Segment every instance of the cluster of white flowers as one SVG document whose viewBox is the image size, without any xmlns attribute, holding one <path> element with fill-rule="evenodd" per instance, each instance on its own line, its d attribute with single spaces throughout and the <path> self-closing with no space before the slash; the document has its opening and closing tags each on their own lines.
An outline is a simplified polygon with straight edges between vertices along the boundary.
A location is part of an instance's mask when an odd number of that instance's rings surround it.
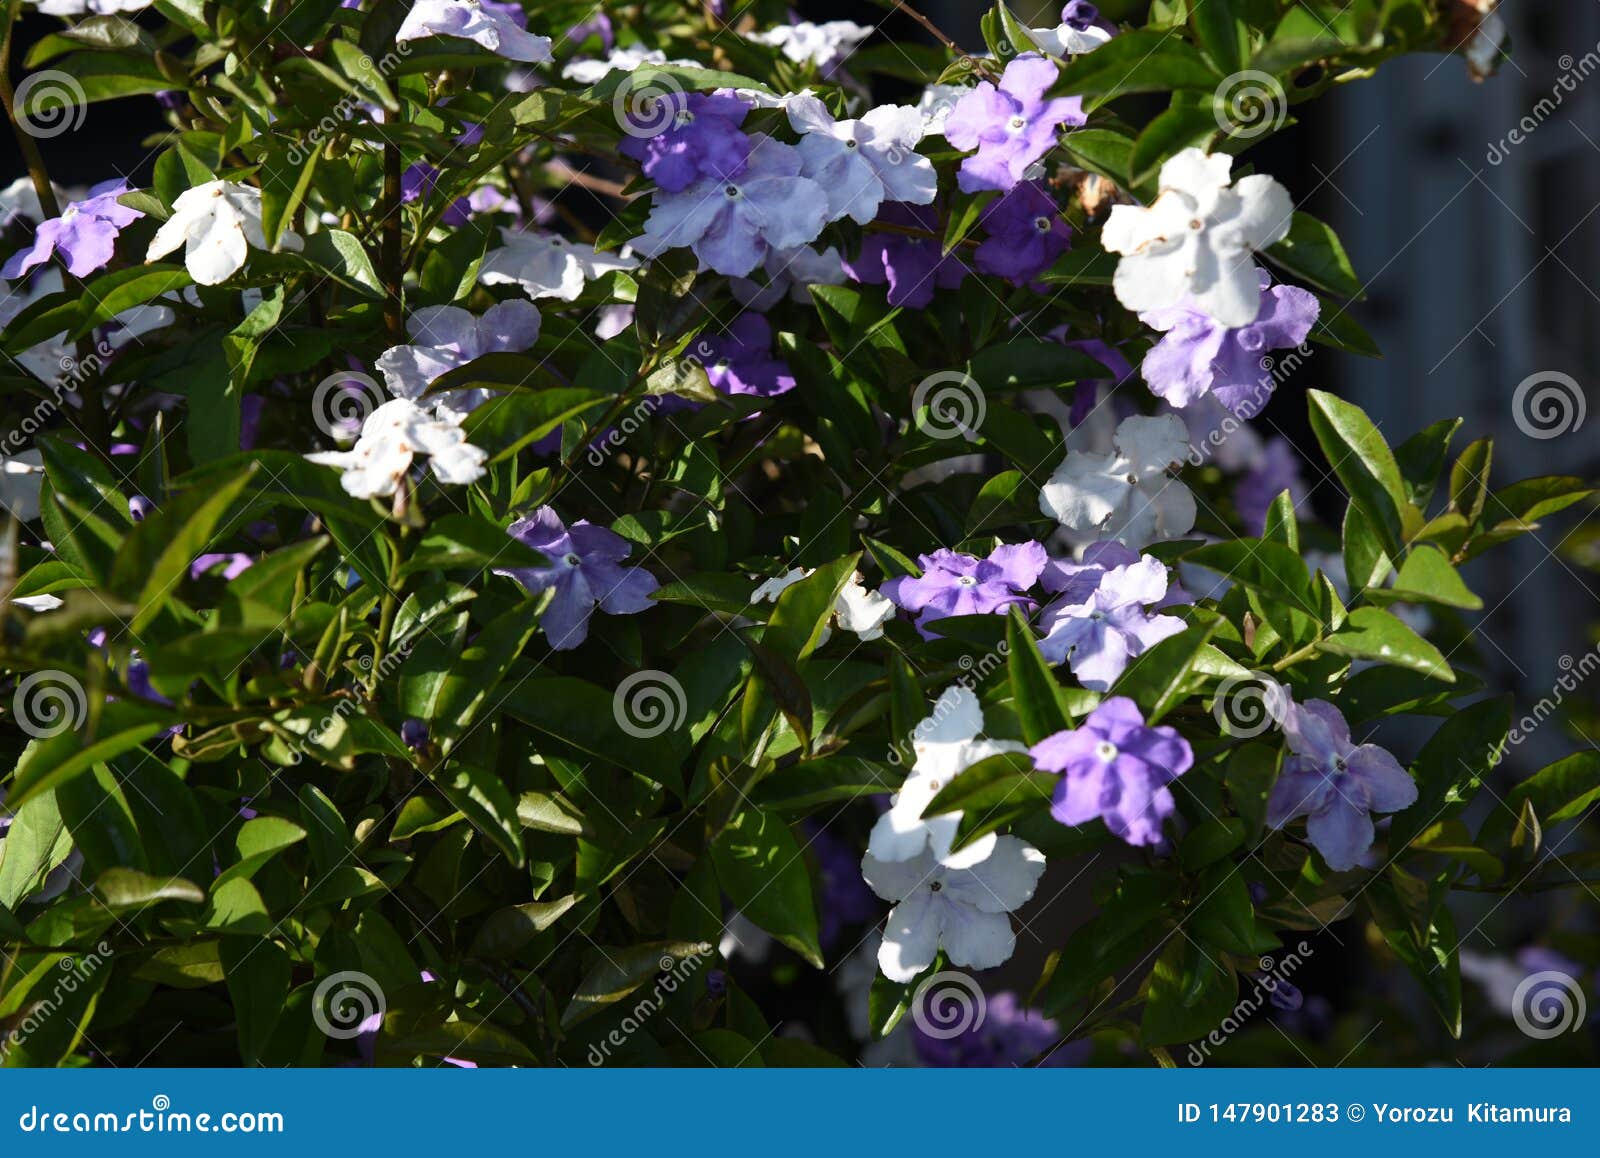
<svg viewBox="0 0 1600 1158">
<path fill-rule="evenodd" d="M 869 591 L 862 585 L 860 572 L 855 572 L 845 584 L 836 599 L 831 621 L 841 629 L 855 633 L 864 642 L 882 637 L 884 624 L 893 616 L 896 609 L 892 602 L 876 592 Z M 795 568 L 782 575 L 765 580 L 751 594 L 750 603 L 776 602 L 783 592 L 812 573 L 811 569 Z M 819 643 L 826 643 L 831 637 L 832 629 L 824 626 Z"/>
<path fill-rule="evenodd" d="M 916 760 L 890 809 L 875 824 L 862 865 L 863 877 L 879 896 L 893 903 L 878 953 L 879 967 L 889 979 L 906 983 L 930 966 L 942 949 L 954 966 L 981 969 L 1000 965 L 1014 953 L 1015 937 L 1008 915 L 1031 898 L 1045 867 L 1045 857 L 1017 836 L 988 834 L 952 853 L 951 849 L 961 818 L 959 812 L 926 819 L 921 814 L 941 790 L 972 765 L 1001 753 L 1026 751 L 1020 743 L 984 739 L 981 707 L 971 690 L 957 683 L 946 690 L 912 736 Z"/>
</svg>

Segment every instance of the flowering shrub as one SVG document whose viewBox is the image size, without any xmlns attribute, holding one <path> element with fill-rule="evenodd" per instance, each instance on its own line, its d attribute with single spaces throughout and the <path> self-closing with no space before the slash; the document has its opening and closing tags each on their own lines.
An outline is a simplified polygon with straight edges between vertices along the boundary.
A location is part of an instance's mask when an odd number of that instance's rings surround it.
<svg viewBox="0 0 1600 1158">
<path fill-rule="evenodd" d="M 1392 443 L 1359 409 L 1323 391 L 1296 399 L 1347 502 L 1338 527 L 1316 522 L 1294 450 L 1249 426 L 1280 383 L 1269 354 L 1317 344 L 1375 354 L 1348 308 L 1363 288 L 1337 237 L 1248 157 L 1294 107 L 1400 53 L 1462 47 L 1487 72 L 1496 29 L 1443 0 L 1156 0 L 1119 23 L 1074 0 L 1056 25 L 1030 29 L 1003 5 L 984 16 L 985 51 L 887 40 L 855 23 L 787 21 L 781 4 L 304 0 L 291 4 L 48 0 L 62 23 L 0 88 L 30 172 L 7 192 L 0 668 L 7 674 L 0 893 L 0 1056 L 9 1064 L 825 1063 L 899 1044 L 932 1064 L 1063 1063 L 1099 1034 L 1166 1056 L 1225 1022 L 1279 954 L 1346 916 L 1368 922 L 1454 1034 L 1464 1005 L 1451 891 L 1539 887 L 1541 825 L 1574 817 L 1600 790 L 1593 752 L 1551 766 L 1463 820 L 1506 745 L 1512 713 L 1456 654 L 1462 613 L 1480 608 L 1459 567 L 1590 493 L 1580 479 L 1499 479 L 1486 441 L 1451 453 L 1458 419 Z M 107 101 L 155 98 L 168 118 L 149 182 L 55 187 L 35 142 Z M 747 962 L 838 972 L 850 1033 L 796 1038 L 753 996 Z M 1053 951 L 981 1030 L 941 1023 L 929 987 L 1018 960 L 1020 928 Z M 1043 892 L 1092 891 L 1048 866 L 1095 853 L 1094 917 L 1070 932 L 1032 917 Z M 1435 730 L 1409 764 L 1389 750 L 1390 717 L 1419 716 Z M 1259 85 L 1255 118 L 1226 97 L 1241 76 Z M 1300 1006 L 1281 977 L 1272 1004 Z"/>
</svg>

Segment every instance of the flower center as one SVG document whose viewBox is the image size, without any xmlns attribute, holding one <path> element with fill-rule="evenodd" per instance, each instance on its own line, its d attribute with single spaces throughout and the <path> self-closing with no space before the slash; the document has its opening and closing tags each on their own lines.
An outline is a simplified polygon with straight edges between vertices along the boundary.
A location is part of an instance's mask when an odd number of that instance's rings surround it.
<svg viewBox="0 0 1600 1158">
<path fill-rule="evenodd" d="M 1020 116 L 1014 116 L 1009 123 L 1010 129 L 1014 132 L 1019 132 L 1026 128 L 1026 119 Z"/>
<path fill-rule="evenodd" d="M 731 199 L 736 199 L 740 197 L 741 193 L 739 188 L 736 185 L 730 184 L 726 186 L 724 191 L 726 196 Z"/>
<path fill-rule="evenodd" d="M 848 149 L 853 150 L 859 147 L 858 143 L 854 138 L 844 140 L 844 146 Z"/>
<path fill-rule="evenodd" d="M 931 892 L 936 893 L 942 890 L 942 882 L 936 880 L 931 882 L 929 887 Z"/>
<path fill-rule="evenodd" d="M 1041 233 L 1049 233 L 1052 227 L 1052 223 L 1049 217 L 1041 215 L 1035 218 L 1033 223 L 1037 231 Z"/>
<path fill-rule="evenodd" d="M 1103 740 L 1096 747 L 1096 755 L 1102 762 L 1109 763 L 1115 760 L 1119 754 L 1119 750 L 1116 745 L 1107 740 Z"/>
<path fill-rule="evenodd" d="M 1199 232 L 1204 229 L 1204 222 L 1197 218 L 1191 220 L 1189 223 L 1189 227 L 1191 231 Z"/>
<path fill-rule="evenodd" d="M 974 576 L 963 575 L 958 577 L 956 581 L 958 585 L 966 587 L 974 586 L 978 583 Z"/>
<path fill-rule="evenodd" d="M 563 560 L 568 567 L 578 567 L 581 563 L 581 559 L 579 555 L 575 553 L 568 553 Z"/>
<path fill-rule="evenodd" d="M 1137 485 L 1139 481 L 1138 475 L 1131 472 L 1124 477 L 1128 485 L 1133 486 Z"/>
<path fill-rule="evenodd" d="M 680 109 L 675 115 L 674 122 L 676 127 L 681 128 L 685 127 L 694 123 L 695 119 L 695 115 L 690 111 L 686 109 Z"/>
</svg>

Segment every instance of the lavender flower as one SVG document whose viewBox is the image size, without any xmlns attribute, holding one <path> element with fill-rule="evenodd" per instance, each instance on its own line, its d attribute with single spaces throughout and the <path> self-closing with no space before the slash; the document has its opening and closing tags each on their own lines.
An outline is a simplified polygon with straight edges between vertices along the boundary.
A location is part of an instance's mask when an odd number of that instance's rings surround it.
<svg viewBox="0 0 1600 1158">
<path fill-rule="evenodd" d="M 1079 1064 L 1086 1042 L 1063 1048 L 1055 1048 L 1063 1037 L 1058 1023 L 1023 1005 L 1014 992 L 1002 991 L 988 997 L 981 1017 L 961 1019 L 966 1028 L 950 1037 L 939 1023 L 937 1006 L 929 1011 L 927 1019 L 936 1033 L 929 1033 L 913 1018 L 912 1034 L 916 1053 L 925 1066 L 945 1068 L 994 1068 L 1025 1065 L 1044 1054 L 1041 1065 L 1053 1068 Z M 939 990 L 930 991 L 930 1003 L 937 1001 Z"/>
<path fill-rule="evenodd" d="M 1080 825 L 1101 817 L 1110 831 L 1132 846 L 1160 844 L 1163 822 L 1175 812 L 1176 804 L 1168 785 L 1193 765 L 1191 746 L 1171 726 L 1148 727 L 1133 700 L 1116 696 L 1102 702 L 1078 728 L 1051 735 L 1029 749 L 1038 768 L 1063 776 L 1054 794 L 1051 813 L 1062 824 Z"/>
<path fill-rule="evenodd" d="M 1075 569 L 1058 564 L 1049 577 L 1064 591 L 1062 597 L 1046 608 L 1040 622 L 1047 635 L 1039 642 L 1041 654 L 1052 663 L 1069 662 L 1074 675 L 1085 688 L 1106 692 L 1133 659 L 1163 640 L 1181 633 L 1187 624 L 1176 616 L 1153 614 L 1146 608 L 1167 604 L 1168 580 L 1166 567 L 1151 555 L 1104 569 L 1104 564 L 1133 553 L 1117 544 L 1100 544 L 1089 565 Z"/>
<path fill-rule="evenodd" d="M 651 258 L 670 248 L 689 246 L 703 263 L 716 272 L 731 276 L 746 276 L 772 252 L 813 242 L 826 223 L 826 193 L 819 184 L 801 176 L 802 160 L 796 148 L 763 136 L 755 138 L 745 169 L 735 177 L 699 180 L 678 193 L 658 193 L 642 234 L 633 244 L 637 251 Z"/>
<path fill-rule="evenodd" d="M 1307 836 L 1333 871 L 1345 871 L 1355 867 L 1370 848 L 1375 836 L 1371 812 L 1397 812 L 1417 801 L 1417 785 L 1390 752 L 1373 744 L 1353 745 L 1346 720 L 1332 703 L 1313 699 L 1304 705 L 1286 704 L 1282 725 L 1290 751 L 1268 801 L 1267 823 L 1280 829 L 1297 816 L 1307 816 Z"/>
<path fill-rule="evenodd" d="M 1165 335 L 1147 354 L 1141 369 L 1151 391 L 1175 407 L 1185 407 L 1209 392 L 1242 419 L 1252 417 L 1261 410 L 1274 387 L 1271 361 L 1263 356 L 1267 350 L 1299 347 L 1306 339 L 1321 309 L 1316 295 L 1294 286 L 1271 286 L 1270 274 L 1258 269 L 1262 298 L 1255 322 L 1231 329 L 1188 302 L 1169 308 L 1142 312 L 1139 319 Z"/>
<path fill-rule="evenodd" d="M 1305 500 L 1309 491 L 1300 470 L 1300 459 L 1289 442 L 1281 437 L 1273 437 L 1263 446 L 1259 463 L 1239 481 L 1235 489 L 1235 505 L 1242 523 L 1252 536 L 1260 537 L 1264 530 L 1266 513 L 1274 499 L 1285 490 L 1289 492 L 1293 503 L 1297 505 Z"/>
<path fill-rule="evenodd" d="M 888 285 L 887 301 L 892 306 L 920 309 L 929 305 L 935 288 L 951 289 L 960 285 L 967 273 L 966 267 L 954 256 L 943 256 L 939 233 L 938 213 L 931 207 L 889 202 L 882 207 L 877 220 L 888 224 L 928 231 L 929 237 L 915 237 L 893 232 L 869 232 L 864 236 L 859 256 L 844 263 L 845 272 L 858 283 Z"/>
<path fill-rule="evenodd" d="M 679 193 L 701 179 L 717 180 L 736 177 L 745 167 L 753 142 L 740 128 L 751 107 L 743 101 L 728 94 L 688 93 L 663 97 L 672 111 L 672 122 L 662 131 L 650 137 L 624 137 L 619 151 L 640 163 L 644 174 L 666 193 Z"/>
<path fill-rule="evenodd" d="M 1026 592 L 1035 585 L 1048 560 L 1044 548 L 1036 542 L 999 546 L 984 560 L 944 548 L 918 557 L 923 573 L 920 577 L 901 576 L 886 583 L 879 590 L 901 608 L 918 613 L 917 625 L 924 638 L 936 638 L 928 629 L 929 623 L 949 616 L 1002 613 L 1015 604 L 1032 604 Z"/>
<path fill-rule="evenodd" d="M 1046 99 L 1046 93 L 1059 77 L 1059 69 L 1049 58 L 1029 52 L 1008 63 L 998 88 L 989 81 L 980 82 L 952 111 L 944 127 L 944 136 L 956 149 L 978 152 L 962 161 L 958 176 L 958 188 L 969 193 L 987 189 L 1008 191 L 1024 179 L 1029 168 L 1057 144 L 1057 130 L 1061 125 L 1080 126 L 1086 122 L 1080 97 Z"/>
<path fill-rule="evenodd" d="M 1071 230 L 1041 182 L 1029 181 L 1018 185 L 991 204 L 984 213 L 982 224 L 988 238 L 976 249 L 975 262 L 981 272 L 1001 277 L 1019 286 L 1027 284 L 1051 265 L 1070 246 Z"/>
<path fill-rule="evenodd" d="M 509 534 L 548 557 L 549 565 L 539 568 L 496 568 L 494 573 L 510 577 L 532 593 L 553 588 L 555 593 L 539 619 L 553 650 L 570 650 L 582 644 L 587 637 L 590 617 L 596 606 L 609 614 L 634 614 L 652 607 L 650 596 L 660 584 L 644 568 L 619 565 L 631 553 L 631 545 L 616 533 L 582 519 L 567 528 L 552 507 L 545 506 L 510 525 Z"/>
<path fill-rule="evenodd" d="M 45 221 L 36 227 L 31 245 L 14 253 L 0 270 L 0 277 L 14 280 L 58 254 L 72 276 L 82 277 L 106 266 L 114 255 L 115 242 L 121 229 L 144 216 L 141 212 L 122 205 L 117 198 L 130 191 L 127 183 L 120 178 L 93 185 L 87 198 L 67 204 L 60 217 Z"/>
<path fill-rule="evenodd" d="M 730 395 L 776 396 L 793 389 L 796 382 L 787 364 L 771 355 L 772 329 L 766 318 L 758 313 L 741 313 L 723 334 L 702 336 L 694 345 L 695 354 L 703 363 L 711 383 L 719 392 Z"/>
</svg>

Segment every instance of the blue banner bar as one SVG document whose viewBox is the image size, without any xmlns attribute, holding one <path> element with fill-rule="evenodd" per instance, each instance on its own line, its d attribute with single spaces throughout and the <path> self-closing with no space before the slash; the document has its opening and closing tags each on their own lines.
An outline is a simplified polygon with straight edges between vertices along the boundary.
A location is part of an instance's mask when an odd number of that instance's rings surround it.
<svg viewBox="0 0 1600 1158">
<path fill-rule="evenodd" d="M 817 1154 L 842 1145 L 853 1151 L 889 1149 L 895 1154 L 950 1154 L 955 1146 L 1050 1154 L 1104 1146 L 1106 1153 L 1174 1146 L 1276 1145 L 1299 1158 L 1449 1145 L 1451 1155 L 1494 1154 L 1531 1143 L 1592 1149 L 1600 1137 L 1592 1070 L 1333 1070 L 559 1071 L 467 1071 L 439 1069 L 370 1071 L 188 1070 L 3 1071 L 0 1075 L 0 1154 L 234 1152 L 265 1152 L 337 1146 L 461 1147 L 501 1141 L 540 1155 L 586 1146 L 606 1154 L 682 1149 L 752 1155 Z"/>
</svg>

